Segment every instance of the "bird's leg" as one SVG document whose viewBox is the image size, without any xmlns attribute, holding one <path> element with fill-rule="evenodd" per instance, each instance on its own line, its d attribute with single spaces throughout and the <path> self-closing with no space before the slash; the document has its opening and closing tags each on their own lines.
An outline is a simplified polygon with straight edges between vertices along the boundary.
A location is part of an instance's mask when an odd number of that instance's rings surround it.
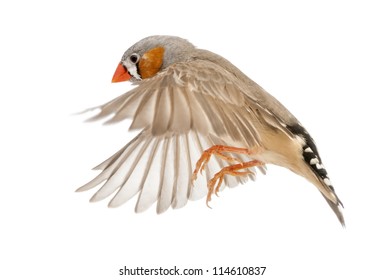
<svg viewBox="0 0 384 280">
<path fill-rule="evenodd" d="M 208 184 L 207 205 L 210 206 L 208 204 L 211 199 L 213 193 L 217 194 L 224 179 L 225 175 L 239 176 L 243 176 L 254 172 L 248 170 L 242 171 L 238 170 L 246 169 L 251 167 L 260 166 L 264 165 L 264 163 L 257 160 L 253 160 L 248 162 L 240 162 L 240 160 L 223 154 L 226 152 L 231 153 L 243 154 L 246 155 L 250 155 L 255 152 L 245 148 L 240 148 L 228 146 L 219 145 L 215 145 L 204 151 L 200 158 L 196 163 L 196 167 L 192 175 L 192 180 L 196 180 L 198 172 L 200 171 L 200 174 L 204 170 L 210 159 L 212 155 L 216 155 L 226 161 L 231 163 L 238 162 L 237 164 L 230 165 L 221 169 L 218 173 L 215 174 L 213 178 L 209 180 Z"/>
<path fill-rule="evenodd" d="M 202 173 L 210 159 L 211 155 L 216 155 L 224 160 L 232 163 L 235 162 L 241 162 L 237 159 L 229 156 L 227 156 L 222 153 L 227 152 L 229 152 L 241 154 L 246 154 L 248 155 L 252 153 L 250 150 L 243 148 L 239 148 L 227 146 L 219 145 L 215 145 L 204 151 L 200 158 L 196 163 L 196 167 L 192 175 L 192 180 L 196 180 L 198 172 Z"/>
<path fill-rule="evenodd" d="M 223 181 L 225 175 L 239 176 L 243 176 L 248 174 L 252 174 L 253 172 L 248 170 L 244 171 L 238 171 L 240 170 L 252 167 L 265 165 L 264 164 L 264 163 L 257 160 L 252 160 L 252 161 L 236 164 L 225 167 L 215 174 L 213 178 L 209 180 L 208 185 L 208 192 L 206 200 L 207 205 L 209 208 L 209 202 L 213 193 L 217 194 Z"/>
</svg>

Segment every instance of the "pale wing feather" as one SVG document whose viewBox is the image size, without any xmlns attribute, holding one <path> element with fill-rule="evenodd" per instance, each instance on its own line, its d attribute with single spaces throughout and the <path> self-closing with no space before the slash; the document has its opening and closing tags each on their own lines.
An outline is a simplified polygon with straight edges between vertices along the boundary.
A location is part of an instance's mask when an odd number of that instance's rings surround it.
<svg viewBox="0 0 384 280">
<path fill-rule="evenodd" d="M 102 172 L 92 180 L 78 189 L 77 191 L 83 191 L 88 190 L 94 187 L 108 179 L 112 177 L 115 172 L 119 169 L 121 169 L 121 163 L 122 159 L 124 159 L 132 153 L 132 151 L 135 151 L 137 147 L 141 142 L 136 140 L 141 137 L 142 133 L 140 133 L 123 148 L 108 159 L 93 169 L 103 170 Z M 94 196 L 95 197 L 96 193 Z"/>
<path fill-rule="evenodd" d="M 159 97 L 156 108 L 155 116 L 153 121 L 152 132 L 153 135 L 161 135 L 166 133 L 168 129 L 169 123 L 170 118 L 171 120 L 172 106 L 172 99 L 170 95 L 167 91 L 169 91 L 169 89 L 168 88 L 164 88 L 164 94 L 160 94 Z"/>
<path fill-rule="evenodd" d="M 172 203 L 173 191 L 173 181 L 175 177 L 175 172 L 174 168 L 175 158 L 174 160 L 175 155 L 173 149 L 172 150 L 171 138 L 164 139 L 162 155 L 160 171 L 159 189 L 159 193 L 157 207 L 157 212 L 162 213 L 166 211 Z"/>
<path fill-rule="evenodd" d="M 186 94 L 182 89 L 178 87 L 174 87 L 171 95 L 172 99 L 172 113 L 171 118 L 168 129 L 169 131 L 179 133 L 184 133 L 189 131 L 192 127 L 192 121 L 191 110 L 187 99 Z"/>
<path fill-rule="evenodd" d="M 124 183 L 128 181 L 131 177 L 137 182 L 132 182 L 129 193 L 126 193 L 127 197 L 127 200 L 133 196 L 138 192 L 140 188 L 138 179 L 140 178 L 132 175 L 135 172 L 143 170 L 147 165 L 144 160 L 148 152 L 148 148 L 151 143 L 151 139 L 149 138 L 144 141 L 136 141 L 131 144 L 133 145 L 126 148 L 129 152 L 120 156 L 116 161 L 116 165 L 114 165 L 114 171 L 102 187 L 95 194 L 91 199 L 91 201 L 99 201 L 109 196 L 119 189 L 124 187 Z M 110 206 L 113 207 L 115 202 L 112 198 Z"/>
<path fill-rule="evenodd" d="M 208 180 L 227 163 L 218 158 L 212 158 L 205 170 L 205 176 L 199 176 L 193 186 L 191 176 L 195 163 L 203 151 L 217 142 L 208 137 L 200 135 L 194 131 L 170 137 L 165 135 L 154 137 L 146 129 L 130 142 L 125 148 L 103 163 L 99 168 L 103 169 L 96 178 L 77 190 L 80 191 L 86 190 L 96 187 L 104 182 L 91 199 L 91 201 L 98 201 L 114 194 L 109 204 L 110 207 L 118 207 L 133 197 L 138 194 L 135 212 L 143 212 L 157 201 L 157 212 L 162 213 L 170 207 L 175 208 L 183 207 L 189 199 L 194 200 L 203 197 L 207 192 L 206 185 Z M 246 181 L 246 178 L 227 176 L 224 183 L 231 187 Z M 243 160 L 250 160 L 245 157 L 234 155 L 230 155 Z M 250 174 L 249 179 L 255 179 Z M 219 144 L 225 144 L 222 140 Z"/>
<path fill-rule="evenodd" d="M 146 160 L 144 172 L 142 176 L 141 184 L 139 186 L 140 192 L 136 206 L 135 211 L 138 212 L 143 212 L 149 207 L 157 200 L 160 184 L 162 178 L 159 178 L 159 183 L 158 183 L 150 178 L 154 178 L 158 175 L 160 167 L 158 164 L 161 157 L 161 153 L 157 151 L 159 151 L 159 145 L 162 141 L 158 137 L 153 140 L 155 140 L 151 148 L 148 152 L 149 152 L 148 157 Z"/>
<path fill-rule="evenodd" d="M 172 202 L 172 208 L 179 208 L 183 206 L 187 203 L 189 190 L 192 186 L 191 177 L 192 169 L 189 169 L 190 165 L 188 159 L 190 155 L 188 154 L 189 152 L 188 142 L 184 140 L 183 134 L 175 138 L 176 144 L 175 148 L 177 157 L 174 165 L 175 169 L 175 174 L 176 174 L 174 182 L 174 198 Z"/>
</svg>

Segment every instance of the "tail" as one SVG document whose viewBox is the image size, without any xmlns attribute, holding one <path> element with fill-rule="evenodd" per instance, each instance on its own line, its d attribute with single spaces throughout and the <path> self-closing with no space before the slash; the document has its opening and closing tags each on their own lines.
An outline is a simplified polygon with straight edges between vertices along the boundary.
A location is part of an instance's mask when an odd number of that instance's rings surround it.
<svg viewBox="0 0 384 280">
<path fill-rule="evenodd" d="M 339 221 L 344 228 L 345 226 L 345 221 L 342 213 L 340 208 L 343 208 L 343 204 L 338 197 L 330 180 L 327 171 L 323 165 L 316 146 L 314 141 L 306 130 L 299 124 L 293 126 L 287 127 L 292 133 L 299 136 L 303 139 L 305 143 L 302 148 L 302 155 L 304 160 L 307 167 L 308 172 L 304 172 L 302 175 L 316 185 L 327 202 L 336 215 Z"/>
<path fill-rule="evenodd" d="M 338 204 L 336 204 L 332 201 L 328 199 L 325 195 L 322 194 L 324 198 L 327 202 L 328 204 L 331 208 L 333 210 L 342 226 L 345 227 L 345 221 L 342 213 L 340 208 L 344 206 L 343 205 L 342 203 L 338 198 Z"/>
<path fill-rule="evenodd" d="M 342 226 L 345 227 L 345 223 L 343 215 L 341 211 L 341 207 L 343 207 L 343 204 L 338 197 L 330 180 L 327 172 L 323 165 L 316 149 L 312 149 L 309 145 L 303 146 L 303 156 L 305 161 L 313 173 L 316 177 L 318 182 L 314 182 L 318 187 L 326 201 L 334 212 L 339 220 Z"/>
</svg>

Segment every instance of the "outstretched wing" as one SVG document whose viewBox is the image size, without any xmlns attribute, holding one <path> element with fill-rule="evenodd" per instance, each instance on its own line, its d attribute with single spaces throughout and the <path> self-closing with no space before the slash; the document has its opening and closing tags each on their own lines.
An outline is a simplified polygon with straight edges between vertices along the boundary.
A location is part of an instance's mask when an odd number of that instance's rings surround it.
<svg viewBox="0 0 384 280">
<path fill-rule="evenodd" d="M 184 63 L 179 63 L 169 67 L 163 72 L 151 78 L 139 82 L 137 87 L 100 107 L 101 111 L 92 120 L 100 119 L 112 114 L 112 118 L 106 122 L 110 123 L 117 122 L 127 118 L 133 119 L 130 129 L 148 129 L 153 136 L 157 136 L 171 133 L 178 134 L 187 133 L 192 129 L 203 135 L 211 134 L 229 141 L 236 142 L 242 146 L 253 147 L 259 143 L 258 129 L 255 123 L 255 115 L 248 98 L 249 87 L 235 76 L 216 64 L 205 60 L 197 60 Z"/>
<path fill-rule="evenodd" d="M 119 206 L 137 194 L 138 199 L 135 211 L 143 211 L 157 201 L 157 210 L 160 214 L 171 205 L 174 209 L 184 206 L 188 200 L 202 197 L 206 192 L 206 183 L 215 173 L 227 164 L 217 157 L 208 164 L 205 177 L 199 176 L 193 188 L 191 181 L 191 175 L 197 161 L 204 150 L 217 144 L 250 148 L 259 145 L 260 138 L 258 131 L 260 112 L 255 115 L 255 110 L 262 110 L 255 104 L 251 104 L 248 96 L 248 85 L 215 63 L 203 60 L 197 60 L 186 63 L 175 64 L 153 77 L 139 82 L 137 87 L 100 107 L 100 112 L 91 119 L 96 120 L 112 115 L 108 123 L 120 121 L 127 118 L 132 120 L 130 129 L 141 129 L 140 133 L 129 143 L 114 155 L 96 168 L 102 170 L 97 177 L 80 188 L 79 191 L 91 189 L 105 182 L 90 200 L 97 201 L 114 194 L 109 206 L 114 207 Z M 227 176 L 224 183 L 228 186 L 235 186 L 247 178 Z M 268 125 L 279 125 L 278 121 L 268 112 L 262 112 Z M 242 161 L 250 160 L 244 156 L 232 155 Z M 262 166 L 261 171 L 265 171 Z"/>
<path fill-rule="evenodd" d="M 118 207 L 133 197 L 138 193 L 138 198 L 135 211 L 140 212 L 144 211 L 157 201 L 157 212 L 162 213 L 172 205 L 173 208 L 179 208 L 185 205 L 189 199 L 194 200 L 202 197 L 207 193 L 206 186 L 207 182 L 214 174 L 215 170 L 219 170 L 227 164 L 218 158 L 212 158 L 205 171 L 205 177 L 199 175 L 193 186 L 191 179 L 191 175 L 195 164 L 199 158 L 205 147 L 210 147 L 216 143 L 209 137 L 203 137 L 194 131 L 188 133 L 169 136 L 153 136 L 149 130 L 142 130 L 133 140 L 111 157 L 95 168 L 103 171 L 91 181 L 77 190 L 84 191 L 95 187 L 104 182 L 100 189 L 92 196 L 91 201 L 98 201 L 114 194 L 109 204 L 110 207 Z M 225 185 L 232 187 L 248 179 L 244 177 L 226 176 Z M 245 162 L 246 157 L 236 157 Z M 250 175 L 251 180 L 255 177 Z"/>
</svg>

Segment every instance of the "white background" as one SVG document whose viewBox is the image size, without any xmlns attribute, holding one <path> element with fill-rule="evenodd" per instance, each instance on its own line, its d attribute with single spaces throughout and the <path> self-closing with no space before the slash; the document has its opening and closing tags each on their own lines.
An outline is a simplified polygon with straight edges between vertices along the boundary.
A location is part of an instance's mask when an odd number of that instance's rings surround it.
<svg viewBox="0 0 384 280">
<path fill-rule="evenodd" d="M 384 16 L 381 1 L 320 1 L 316 4 L 302 1 L 162 1 L 15 1 L 0 5 L 0 86 L 1 156 L 0 235 L 0 279 L 147 279 L 117 275 L 122 266 L 153 268 L 163 267 L 202 268 L 211 272 L 195 279 L 209 279 L 215 266 L 268 266 L 263 279 L 383 279 L 383 182 L 382 178 L 383 136 Z M 169 34 L 186 38 L 199 47 L 211 50 L 227 58 L 286 105 L 307 128 L 315 139 L 337 192 L 345 206 L 346 229 L 342 228 L 315 187 L 289 171 L 271 165 L 266 176 L 259 174 L 256 182 L 223 191 L 212 203 L 213 209 L 206 208 L 204 200 L 189 203 L 184 209 L 170 211 L 158 216 L 153 208 L 142 214 L 133 214 L 134 200 L 117 209 L 107 209 L 107 201 L 91 204 L 87 202 L 94 192 L 74 193 L 75 189 L 98 173 L 90 169 L 122 147 L 134 135 L 127 132 L 129 122 L 103 127 L 100 122 L 84 123 L 86 116 L 72 114 L 108 101 L 129 89 L 129 83 L 111 84 L 110 80 L 123 52 L 140 39 L 153 34 Z M 241 276 L 249 280 L 255 276 Z"/>
</svg>

